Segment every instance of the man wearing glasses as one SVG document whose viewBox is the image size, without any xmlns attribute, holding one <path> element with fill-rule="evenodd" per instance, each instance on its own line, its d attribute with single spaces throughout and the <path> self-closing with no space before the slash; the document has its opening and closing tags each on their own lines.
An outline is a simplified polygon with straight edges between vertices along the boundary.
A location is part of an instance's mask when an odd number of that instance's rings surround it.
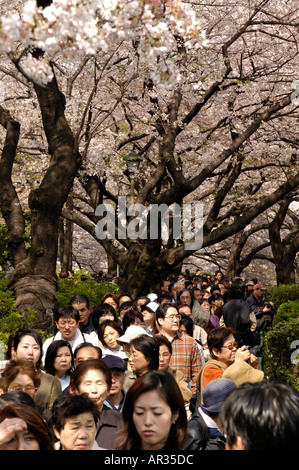
<svg viewBox="0 0 299 470">
<path fill-rule="evenodd" d="M 194 395 L 197 391 L 195 380 L 201 366 L 201 361 L 197 344 L 195 340 L 188 335 L 179 332 L 180 315 L 175 307 L 169 303 L 160 305 L 156 312 L 156 319 L 159 331 L 159 333 L 167 338 L 171 342 L 172 348 L 172 355 L 170 363 L 170 367 L 174 370 L 179 370 L 184 374 L 184 378 L 187 383 L 191 382 L 191 389 Z"/>
</svg>

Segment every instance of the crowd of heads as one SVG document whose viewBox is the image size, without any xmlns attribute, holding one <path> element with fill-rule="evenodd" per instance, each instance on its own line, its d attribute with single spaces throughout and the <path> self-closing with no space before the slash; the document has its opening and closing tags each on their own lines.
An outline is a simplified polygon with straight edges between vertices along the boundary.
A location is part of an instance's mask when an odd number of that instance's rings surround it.
<svg viewBox="0 0 299 470">
<path fill-rule="evenodd" d="M 241 280 L 231 281 L 219 272 L 210 277 L 199 273 L 162 281 L 156 291 L 134 300 L 128 292 L 118 296 L 108 291 L 96 306 L 91 307 L 86 296 L 80 294 L 73 297 L 67 305 L 59 308 L 54 315 L 55 334 L 44 342 L 38 332 L 30 328 L 22 328 L 13 333 L 7 342 L 6 357 L 7 362 L 0 376 L 0 450 L 52 450 L 56 449 L 73 450 L 107 449 L 172 451 L 183 448 L 187 438 L 188 422 L 193 412 L 190 402 L 197 397 L 192 390 L 191 381 L 178 380 L 170 365 L 174 347 L 173 338 L 177 336 L 194 338 L 197 325 L 194 319 L 195 305 L 201 307 L 203 325 L 197 328 L 205 336 L 208 358 L 224 362 L 235 353 L 234 329 L 219 326 L 223 305 L 231 299 L 244 299 L 252 293 L 257 284 L 256 280 L 245 283 Z M 251 383 L 239 384 L 231 378 L 220 378 L 212 381 L 204 389 L 200 406 L 203 414 L 213 421 L 226 437 L 226 448 L 251 450 L 280 448 L 284 450 L 298 448 L 299 426 L 299 394 L 288 385 L 264 380 L 263 375 Z M 197 342 L 198 350 L 203 352 L 203 342 L 201 338 Z M 199 354 L 201 367 L 207 358 Z"/>
</svg>

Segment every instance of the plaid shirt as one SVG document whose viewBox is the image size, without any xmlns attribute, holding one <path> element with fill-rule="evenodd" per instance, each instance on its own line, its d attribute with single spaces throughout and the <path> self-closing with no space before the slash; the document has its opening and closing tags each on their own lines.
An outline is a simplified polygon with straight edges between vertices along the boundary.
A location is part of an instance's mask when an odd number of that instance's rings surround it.
<svg viewBox="0 0 299 470">
<path fill-rule="evenodd" d="M 175 370 L 180 370 L 184 374 L 184 378 L 188 384 L 192 379 L 192 392 L 196 393 L 198 390 L 196 386 L 196 378 L 202 365 L 198 347 L 196 341 L 191 337 L 183 333 L 178 333 L 174 338 L 171 343 L 172 347 L 172 354 L 170 362 L 170 367 Z"/>
</svg>

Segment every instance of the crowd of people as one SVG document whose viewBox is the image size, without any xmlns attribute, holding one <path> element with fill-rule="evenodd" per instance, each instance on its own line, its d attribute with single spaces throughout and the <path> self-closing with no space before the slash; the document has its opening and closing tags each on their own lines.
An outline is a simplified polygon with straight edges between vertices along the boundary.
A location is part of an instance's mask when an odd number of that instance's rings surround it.
<svg viewBox="0 0 299 470">
<path fill-rule="evenodd" d="M 299 449 L 299 393 L 289 386 L 265 378 L 260 362 L 262 332 L 272 326 L 274 311 L 273 304 L 264 300 L 264 286 L 256 280 L 246 282 L 239 278 L 230 280 L 217 271 L 211 278 L 199 274 L 187 278 L 181 275 L 173 282 L 164 279 L 156 291 L 134 300 L 128 292 L 118 296 L 108 291 L 92 309 L 87 297 L 79 293 L 69 300 L 69 304 L 59 308 L 54 315 L 55 334 L 43 341 L 38 332 L 30 328 L 22 328 L 12 333 L 7 343 L 6 362 L 0 376 L 0 450 L 148 450 L 179 451 L 242 449 L 246 450 Z"/>
</svg>

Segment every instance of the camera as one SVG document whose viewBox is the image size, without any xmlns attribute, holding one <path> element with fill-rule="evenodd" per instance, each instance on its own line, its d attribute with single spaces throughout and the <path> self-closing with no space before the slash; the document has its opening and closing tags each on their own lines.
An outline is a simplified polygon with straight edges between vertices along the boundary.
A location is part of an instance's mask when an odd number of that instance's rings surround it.
<svg viewBox="0 0 299 470">
<path fill-rule="evenodd" d="M 264 357 L 264 350 L 263 346 L 261 346 L 255 345 L 257 346 L 249 347 L 251 346 L 246 346 L 245 350 L 249 350 L 251 354 L 252 354 L 257 357 Z"/>
</svg>

